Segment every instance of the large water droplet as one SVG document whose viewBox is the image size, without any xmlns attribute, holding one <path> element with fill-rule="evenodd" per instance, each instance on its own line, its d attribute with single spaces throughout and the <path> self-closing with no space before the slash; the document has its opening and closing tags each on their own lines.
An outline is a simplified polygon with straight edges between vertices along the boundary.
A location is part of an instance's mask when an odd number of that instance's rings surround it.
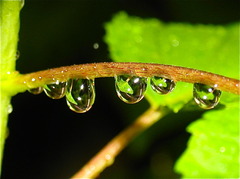
<svg viewBox="0 0 240 179">
<path fill-rule="evenodd" d="M 150 78 L 150 83 L 153 90 L 159 94 L 166 94 L 171 92 L 175 87 L 175 82 L 173 80 L 161 77 L 153 76 L 155 77 Z"/>
<path fill-rule="evenodd" d="M 196 83 L 194 84 L 193 93 L 194 99 L 195 101 L 201 108 L 206 109 L 210 109 L 215 107 L 219 102 L 221 94 L 221 91 L 214 88 L 210 86 L 204 84 Z"/>
<path fill-rule="evenodd" d="M 92 79 L 70 79 L 68 82 L 66 96 L 67 104 L 72 111 L 79 113 L 83 113 L 88 111 L 92 106 L 94 102 L 95 98 L 95 91 L 94 80 Z"/>
<path fill-rule="evenodd" d="M 54 99 L 59 99 L 65 96 L 66 92 L 66 88 L 67 82 L 61 82 L 58 80 L 56 81 L 55 82 L 50 84 L 44 85 L 44 89 L 43 89 L 46 95 L 51 98 Z"/>
<path fill-rule="evenodd" d="M 38 88 L 34 88 L 28 89 L 29 92 L 35 95 L 42 93 L 43 89 L 42 87 L 36 87 Z"/>
<path fill-rule="evenodd" d="M 115 85 L 117 94 L 120 99 L 125 102 L 129 104 L 133 104 L 139 102 L 144 96 L 144 92 L 146 91 L 147 85 L 147 78 L 143 77 L 133 76 L 125 75 L 115 76 Z"/>
</svg>

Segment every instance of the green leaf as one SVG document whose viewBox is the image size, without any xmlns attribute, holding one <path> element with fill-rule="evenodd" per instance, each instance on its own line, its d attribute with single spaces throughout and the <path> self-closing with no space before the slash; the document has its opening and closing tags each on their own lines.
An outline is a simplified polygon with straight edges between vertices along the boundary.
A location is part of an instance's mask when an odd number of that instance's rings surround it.
<svg viewBox="0 0 240 179">
<path fill-rule="evenodd" d="M 3 83 L 11 79 L 15 75 L 14 70 L 15 72 L 15 66 L 17 55 L 17 44 L 18 40 L 19 22 L 19 12 L 23 5 L 23 1 L 6 1 L 2 0 L 4 1 L 0 1 L 0 174 L 1 172 L 1 165 L 3 153 L 4 143 L 6 136 L 8 115 L 12 108 L 10 102 L 12 94 L 11 92 L 13 87 L 9 87 L 9 91 L 3 87 Z"/>
<path fill-rule="evenodd" d="M 227 26 L 199 25 L 194 25 L 178 23 L 174 23 L 166 24 L 156 19 L 143 19 L 136 17 L 129 17 L 126 13 L 122 12 L 115 16 L 111 22 L 106 24 L 106 32 L 105 40 L 109 46 L 111 58 L 117 62 L 135 62 L 154 63 L 167 64 L 193 68 L 212 72 L 230 77 L 237 78 L 239 77 L 238 43 L 238 24 L 234 24 Z M 176 112 L 182 108 L 192 97 L 192 84 L 182 83 L 178 83 L 175 90 L 172 93 L 165 96 L 154 93 L 149 87 L 146 94 L 147 100 L 154 106 L 167 106 Z"/>
<path fill-rule="evenodd" d="M 239 103 L 236 103 L 230 107 L 227 107 L 223 110 L 219 110 L 206 112 L 201 119 L 197 121 L 192 123 L 187 129 L 192 135 L 192 136 L 188 144 L 188 148 L 187 149 L 178 162 L 176 166 L 176 171 L 180 172 L 185 178 L 240 178 L 239 171 L 240 167 L 239 162 L 240 155 L 239 150 L 240 150 L 239 145 Z"/>
<path fill-rule="evenodd" d="M 129 17 L 126 13 L 122 12 L 114 17 L 112 21 L 106 24 L 106 32 L 105 41 L 108 43 L 111 57 L 115 62 L 133 62 L 154 63 L 167 64 L 188 67 L 211 72 L 234 78 L 239 78 L 239 39 L 239 24 L 232 24 L 225 26 L 203 25 L 194 25 L 179 23 L 172 23 L 166 24 L 156 19 L 143 19 L 136 17 Z M 193 135 L 190 139 L 189 146 L 187 150 L 177 163 L 176 170 L 181 173 L 183 177 L 190 178 L 196 177 L 199 178 L 238 177 L 239 165 L 239 96 L 234 94 L 223 92 L 220 101 L 223 105 L 222 109 L 206 111 L 202 119 L 192 124 L 188 129 Z M 153 90 L 148 87 L 146 97 L 152 106 L 167 106 L 175 112 L 177 112 L 188 102 L 192 99 L 192 84 L 179 82 L 172 93 L 165 95 L 156 94 Z"/>
</svg>

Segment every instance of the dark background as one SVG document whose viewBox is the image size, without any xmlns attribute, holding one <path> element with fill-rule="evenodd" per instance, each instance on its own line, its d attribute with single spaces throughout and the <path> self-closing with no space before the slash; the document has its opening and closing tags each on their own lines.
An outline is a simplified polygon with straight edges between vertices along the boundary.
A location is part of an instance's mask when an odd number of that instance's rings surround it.
<svg viewBox="0 0 240 179">
<path fill-rule="evenodd" d="M 62 179 L 69 178 L 77 171 L 97 152 L 111 139 L 127 126 L 138 116 L 148 108 L 148 102 L 144 100 L 137 104 L 133 105 L 126 104 L 119 100 L 115 93 L 114 80 L 110 78 L 96 79 L 96 100 L 92 109 L 84 114 L 78 114 L 69 110 L 64 99 L 53 100 L 42 94 L 34 96 L 28 92 L 16 95 L 12 100 L 13 111 L 10 115 L 8 125 L 10 133 L 6 141 L 4 158 L 3 162 L 2 179 Z M 109 52 L 103 40 L 104 34 L 104 23 L 109 22 L 114 14 L 123 10 L 129 14 L 145 18 L 154 17 L 166 22 L 180 22 L 210 24 L 226 24 L 239 21 L 239 1 L 223 0 L 140 0 L 88 0 L 42 1 L 26 1 L 21 13 L 21 23 L 19 47 L 20 57 L 17 63 L 17 70 L 23 73 L 31 72 L 59 66 L 93 62 L 110 61 Z M 114 165 L 106 169 L 98 178 L 139 178 L 157 179 L 162 178 L 179 178 L 180 176 L 174 172 L 172 168 L 176 160 L 184 150 L 189 136 L 185 131 L 187 124 L 199 117 L 202 112 L 187 112 L 182 111 L 178 115 L 172 114 L 163 119 L 141 135 L 124 150 L 116 159 Z M 93 48 L 94 43 L 100 44 L 98 49 Z"/>
</svg>

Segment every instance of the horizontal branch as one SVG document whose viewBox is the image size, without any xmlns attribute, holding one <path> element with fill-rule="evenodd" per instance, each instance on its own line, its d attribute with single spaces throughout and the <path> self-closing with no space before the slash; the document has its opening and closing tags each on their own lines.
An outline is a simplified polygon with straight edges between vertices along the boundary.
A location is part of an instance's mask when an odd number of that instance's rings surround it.
<svg viewBox="0 0 240 179">
<path fill-rule="evenodd" d="M 62 67 L 31 73 L 19 76 L 14 82 L 26 89 L 41 86 L 45 84 L 51 83 L 56 80 L 65 81 L 71 78 L 88 78 L 90 79 L 104 77 L 112 77 L 116 75 L 123 75 L 125 74 L 138 76 L 142 77 L 146 77 L 159 76 L 171 79 L 175 81 L 175 82 L 180 81 L 191 83 L 200 83 L 208 85 L 213 86 L 220 90 L 230 92 L 236 94 L 240 94 L 240 81 L 238 80 L 215 74 L 212 73 L 194 69 L 176 66 L 159 64 L 145 63 L 129 63 L 121 62 L 123 63 L 109 62 L 105 62 L 101 63 L 97 63 L 85 64 L 69 66 Z"/>
</svg>

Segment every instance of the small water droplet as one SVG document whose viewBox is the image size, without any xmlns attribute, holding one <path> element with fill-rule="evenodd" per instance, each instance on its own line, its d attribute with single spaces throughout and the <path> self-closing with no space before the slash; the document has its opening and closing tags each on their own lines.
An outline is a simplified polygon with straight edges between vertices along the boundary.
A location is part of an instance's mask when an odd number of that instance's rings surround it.
<svg viewBox="0 0 240 179">
<path fill-rule="evenodd" d="M 72 111 L 79 113 L 83 113 L 89 111 L 92 106 L 95 100 L 95 92 L 94 79 L 70 79 L 68 82 L 67 88 L 66 97 L 67 104 Z"/>
<path fill-rule="evenodd" d="M 23 8 L 25 1 L 26 0 L 21 0 L 21 8 Z"/>
<path fill-rule="evenodd" d="M 29 92 L 35 95 L 40 94 L 43 90 L 43 88 L 41 87 L 36 87 L 38 88 L 34 88 L 28 89 Z"/>
<path fill-rule="evenodd" d="M 105 157 L 107 167 L 108 166 L 112 165 L 114 161 L 114 159 L 110 154 L 106 154 Z"/>
<path fill-rule="evenodd" d="M 20 55 L 20 51 L 18 49 L 15 56 L 16 60 L 19 59 Z"/>
<path fill-rule="evenodd" d="M 179 46 L 179 41 L 175 39 L 173 40 L 172 41 L 172 46 L 175 47 Z"/>
<path fill-rule="evenodd" d="M 61 82 L 58 80 L 54 81 L 56 82 L 50 84 L 44 85 L 44 88 L 43 89 L 46 95 L 51 98 L 54 99 L 59 99 L 65 96 L 66 92 L 66 90 L 67 82 Z"/>
<path fill-rule="evenodd" d="M 129 104 L 133 104 L 139 102 L 144 96 L 144 92 L 146 91 L 147 85 L 147 78 L 143 77 L 134 76 L 124 75 L 118 75 L 120 76 L 115 76 L 115 85 L 117 94 L 120 99 L 125 102 Z"/>
<path fill-rule="evenodd" d="M 98 43 L 94 43 L 93 46 L 93 47 L 96 51 L 99 47 L 99 44 Z"/>
<path fill-rule="evenodd" d="M 221 91 L 214 88 L 210 86 L 204 84 L 196 83 L 194 84 L 193 93 L 194 99 L 195 101 L 201 108 L 206 109 L 210 109 L 215 107 L 219 102 L 221 94 Z"/>
<path fill-rule="evenodd" d="M 8 114 L 12 113 L 13 109 L 12 105 L 10 103 L 7 108 Z"/>
<path fill-rule="evenodd" d="M 155 77 L 150 78 L 150 83 L 153 90 L 159 94 L 167 94 L 171 92 L 175 87 L 175 82 L 173 80 L 161 77 L 153 76 Z"/>
<path fill-rule="evenodd" d="M 222 148 L 221 146 L 219 150 L 222 154 L 223 153 L 227 150 L 226 149 L 223 145 Z"/>
</svg>

